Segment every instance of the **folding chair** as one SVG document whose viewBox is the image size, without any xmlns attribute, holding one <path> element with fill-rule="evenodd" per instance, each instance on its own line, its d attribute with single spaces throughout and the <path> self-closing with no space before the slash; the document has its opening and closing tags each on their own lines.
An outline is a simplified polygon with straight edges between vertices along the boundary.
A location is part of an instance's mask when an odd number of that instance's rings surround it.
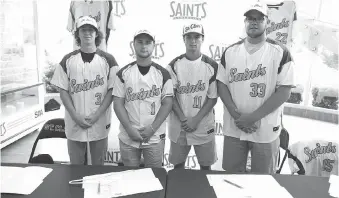
<svg viewBox="0 0 339 198">
<path fill-rule="evenodd" d="M 39 140 L 55 138 L 61 138 L 66 139 L 65 128 L 65 124 L 64 119 L 60 118 L 55 118 L 57 119 L 52 119 L 46 122 L 43 126 L 39 133 L 39 134 L 34 143 L 31 152 L 28 163 L 45 163 L 50 164 L 54 163 L 53 157 L 48 154 L 44 153 L 35 156 L 36 150 Z"/>
<path fill-rule="evenodd" d="M 278 156 L 277 164 L 278 170 L 275 172 L 278 174 L 280 174 L 283 167 L 285 161 L 290 152 L 289 151 L 288 146 L 289 148 L 289 134 L 288 132 L 283 125 L 283 118 L 282 120 L 283 114 L 281 114 L 281 128 L 282 126 L 281 132 L 279 137 L 280 139 L 280 148 L 282 148 L 285 152 L 281 164 L 280 161 L 281 155 L 281 151 L 279 151 Z"/>
</svg>

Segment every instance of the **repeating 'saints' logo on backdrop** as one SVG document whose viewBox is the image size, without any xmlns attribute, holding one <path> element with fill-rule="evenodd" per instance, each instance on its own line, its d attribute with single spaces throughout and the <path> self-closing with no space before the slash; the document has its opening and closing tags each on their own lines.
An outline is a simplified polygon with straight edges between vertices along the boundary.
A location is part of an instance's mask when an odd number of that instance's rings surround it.
<svg viewBox="0 0 339 198">
<path fill-rule="evenodd" d="M 155 59 L 159 60 L 165 56 L 164 46 L 164 42 L 157 40 L 155 42 L 155 46 L 152 54 L 152 58 Z M 131 53 L 129 55 L 134 58 L 136 58 L 136 55 L 133 43 L 133 41 L 131 41 L 130 44 Z"/>
<path fill-rule="evenodd" d="M 126 10 L 125 3 L 126 0 L 113 0 L 112 2 L 113 6 L 113 10 L 112 11 L 114 15 L 114 16 L 119 17 L 121 17 L 125 15 L 126 14 Z"/>
<path fill-rule="evenodd" d="M 120 162 L 121 154 L 119 150 L 115 149 L 113 150 L 108 150 L 106 153 L 106 154 L 104 162 L 107 163 L 114 164 L 118 164 Z"/>
<path fill-rule="evenodd" d="M 206 10 L 207 6 L 207 2 L 199 0 L 183 0 L 179 1 L 171 1 L 170 4 L 170 8 L 171 12 L 170 17 L 174 19 L 186 19 L 201 20 L 205 18 L 206 18 L 207 14 Z"/>
<path fill-rule="evenodd" d="M 211 44 L 209 47 L 210 58 L 211 58 L 216 61 L 220 61 L 221 57 L 223 53 L 226 49 L 229 46 L 226 44 Z"/>
</svg>

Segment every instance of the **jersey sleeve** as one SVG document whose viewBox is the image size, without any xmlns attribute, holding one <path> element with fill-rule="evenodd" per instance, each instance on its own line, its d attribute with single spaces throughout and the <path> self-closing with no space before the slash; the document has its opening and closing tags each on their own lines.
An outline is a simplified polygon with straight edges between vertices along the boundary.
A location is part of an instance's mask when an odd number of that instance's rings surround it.
<svg viewBox="0 0 339 198">
<path fill-rule="evenodd" d="M 52 84 L 64 90 L 68 91 L 69 87 L 69 80 L 66 71 L 65 67 L 64 67 L 60 64 L 57 65 L 52 78 L 50 82 Z"/>
<path fill-rule="evenodd" d="M 116 76 L 115 79 L 113 91 L 113 96 L 116 96 L 121 98 L 125 98 L 126 91 L 125 88 L 124 80 L 122 74 L 122 70 L 119 70 L 119 71 Z"/>
<path fill-rule="evenodd" d="M 116 75 L 119 70 L 119 68 L 118 64 L 113 56 L 111 57 L 110 58 L 108 62 L 109 66 L 110 70 L 109 68 L 108 81 L 108 89 L 114 88 L 114 86 Z"/>
<path fill-rule="evenodd" d="M 168 96 L 173 96 L 174 92 L 173 91 L 173 83 L 169 73 L 167 72 L 165 73 L 168 75 L 164 75 L 164 81 L 161 95 L 161 99 L 163 99 Z"/>
<path fill-rule="evenodd" d="M 213 74 L 210 79 L 209 82 L 209 86 L 207 92 L 207 97 L 210 98 L 216 98 L 218 97 L 217 90 L 216 78 L 218 67 L 217 63 L 214 64 L 216 65 L 211 67 L 213 67 Z"/>
<path fill-rule="evenodd" d="M 70 4 L 68 18 L 67 29 L 68 31 L 73 33 L 75 25 L 75 19 L 73 11 L 74 6 L 74 2 L 72 1 Z"/>
<path fill-rule="evenodd" d="M 178 83 L 177 75 L 176 74 L 173 70 L 173 68 L 169 65 L 168 64 L 166 68 L 170 75 L 172 84 L 172 87 L 175 88 L 177 87 Z"/>
<path fill-rule="evenodd" d="M 283 53 L 283 56 L 280 62 L 280 64 L 278 70 L 277 86 L 283 86 L 296 87 L 295 84 L 294 62 L 292 59 L 290 52 L 286 49 L 285 49 Z"/>
<path fill-rule="evenodd" d="M 218 72 L 217 70 L 216 80 L 217 80 L 225 84 L 226 85 L 228 85 L 228 76 L 226 68 L 225 52 L 224 52 L 221 58 L 221 60 L 219 64 L 218 65 Z"/>
</svg>

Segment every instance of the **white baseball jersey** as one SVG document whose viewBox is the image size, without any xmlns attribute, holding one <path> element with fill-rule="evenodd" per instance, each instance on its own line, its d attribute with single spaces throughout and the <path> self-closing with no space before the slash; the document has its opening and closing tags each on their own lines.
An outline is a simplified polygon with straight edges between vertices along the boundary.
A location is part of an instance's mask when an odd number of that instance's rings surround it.
<svg viewBox="0 0 339 198">
<path fill-rule="evenodd" d="M 161 103 L 164 98 L 169 96 L 173 97 L 173 88 L 172 81 L 168 72 L 168 71 L 161 66 L 153 62 L 147 74 L 143 75 L 140 72 L 136 62 L 136 60 L 119 70 L 114 86 L 113 95 L 121 98 L 125 98 L 125 106 L 132 128 L 140 129 L 149 125 L 152 124 L 161 106 Z M 138 148 L 140 147 L 140 142 L 133 141 L 128 135 L 121 123 L 120 126 L 120 132 L 118 136 L 121 141 L 128 145 Z M 166 122 L 163 122 L 159 128 L 151 138 L 148 143 L 152 144 L 160 142 L 161 140 L 165 138 L 166 128 Z"/>
<path fill-rule="evenodd" d="M 296 6 L 294 1 L 285 1 L 279 4 L 273 5 L 267 4 L 269 5 L 267 5 L 269 9 L 268 12 L 268 25 L 266 29 L 266 31 L 267 37 L 280 42 L 288 47 L 289 47 L 292 41 L 292 35 L 293 21 L 297 20 L 296 11 Z"/>
<path fill-rule="evenodd" d="M 338 158 L 339 160 L 338 144 L 337 142 L 321 140 L 312 140 L 308 141 L 300 141 L 293 144 L 289 147 L 291 154 L 295 156 L 300 161 L 302 165 L 305 170 L 305 175 L 318 176 L 322 176 L 329 177 L 331 174 L 338 175 Z M 297 164 L 293 159 L 289 158 L 289 165 L 292 173 L 296 173 L 300 170 Z"/>
<path fill-rule="evenodd" d="M 278 86 L 289 86 L 294 87 L 294 64 L 292 60 L 291 55 L 287 48 L 281 44 L 268 38 L 257 51 L 251 54 L 248 53 L 245 46 L 246 38 L 228 47 L 223 54 L 218 69 L 217 80 L 228 86 L 233 100 L 240 113 L 251 113 L 260 107 L 275 91 Z M 279 136 L 281 129 L 281 117 L 283 105 L 263 118 L 257 123 L 259 127 L 254 133 L 248 134 L 238 129 L 225 106 L 223 120 L 224 121 L 223 130 L 224 135 L 260 143 L 268 143 L 273 141 Z"/>
<path fill-rule="evenodd" d="M 71 1 L 69 12 L 67 30 L 74 33 L 76 29 L 76 23 L 79 17 L 84 16 L 90 16 L 94 18 L 98 24 L 98 28 L 103 34 L 104 38 L 101 43 L 99 47 L 102 51 L 107 51 L 106 40 L 106 36 L 108 31 L 113 30 L 113 11 L 112 13 L 113 7 L 112 2 L 108 0 L 92 1 L 94 0 L 80 0 L 76 1 Z M 79 49 L 74 39 L 74 50 Z"/>
<path fill-rule="evenodd" d="M 171 75 L 173 83 L 173 87 L 177 90 L 175 96 L 183 112 L 186 117 L 194 117 L 200 110 L 205 103 L 207 98 L 217 98 L 216 77 L 218 65 L 214 60 L 203 54 L 199 59 L 192 61 L 186 58 L 185 54 L 182 55 L 177 57 L 167 66 L 167 68 Z M 197 130 L 191 133 L 186 134 L 188 145 L 194 145 L 203 144 L 212 140 L 215 134 L 215 119 L 214 110 L 212 109 L 202 120 L 198 125 Z M 183 131 L 180 120 L 173 111 L 170 113 L 169 124 L 169 137 L 172 142 L 177 142 L 181 131 Z"/>
<path fill-rule="evenodd" d="M 51 81 L 51 84 L 69 92 L 74 106 L 77 113 L 84 116 L 88 116 L 95 112 L 100 106 L 109 89 L 113 88 L 116 75 L 118 68 L 117 63 L 113 56 L 99 49 L 97 49 L 92 61 L 89 63 L 83 61 L 80 50 L 76 50 L 64 56 L 61 62 L 56 68 L 55 72 Z M 101 116 L 97 122 L 87 129 L 83 129 L 74 122 L 67 110 L 65 112 L 65 130 L 67 138 L 74 141 L 80 141 L 82 142 L 99 140 L 107 137 L 110 129 L 112 107 L 111 106 L 107 109 L 106 113 Z"/>
</svg>

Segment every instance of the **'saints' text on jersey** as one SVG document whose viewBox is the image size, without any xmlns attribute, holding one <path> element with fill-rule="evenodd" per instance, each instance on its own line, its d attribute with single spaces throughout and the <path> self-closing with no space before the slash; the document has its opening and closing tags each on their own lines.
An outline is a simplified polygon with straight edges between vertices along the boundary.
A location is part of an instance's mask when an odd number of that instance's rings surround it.
<svg viewBox="0 0 339 198">
<path fill-rule="evenodd" d="M 266 67 L 262 67 L 262 64 L 259 64 L 256 70 L 252 70 L 251 72 L 248 68 L 246 68 L 244 73 L 237 73 L 237 68 L 231 68 L 230 70 L 229 83 L 235 82 L 244 81 L 256 78 L 260 76 L 264 76 L 266 73 Z"/>
<path fill-rule="evenodd" d="M 159 96 L 160 94 L 160 88 L 157 88 L 156 85 L 153 85 L 151 90 L 146 90 L 145 92 L 144 88 L 141 88 L 139 92 L 135 93 L 133 93 L 133 89 L 130 87 L 127 88 L 126 95 L 126 100 L 127 102 L 137 100 L 143 100 L 147 98 L 150 98 L 155 96 Z"/>
<path fill-rule="evenodd" d="M 177 89 L 177 93 L 182 94 L 186 94 L 193 93 L 201 91 L 204 91 L 206 86 L 205 87 L 205 83 L 202 83 L 202 79 L 201 81 L 200 79 L 196 85 L 192 85 L 189 83 L 188 82 L 186 86 L 181 86 L 181 82 L 179 80 L 178 82 Z"/>
<path fill-rule="evenodd" d="M 91 89 L 93 89 L 99 86 L 103 86 L 104 84 L 104 77 L 100 77 L 100 75 L 97 75 L 95 80 L 91 81 L 87 80 L 89 79 L 84 79 L 84 83 L 77 84 L 75 79 L 72 79 L 70 82 L 71 94 L 77 93 L 83 91 L 87 91 Z"/>
</svg>

